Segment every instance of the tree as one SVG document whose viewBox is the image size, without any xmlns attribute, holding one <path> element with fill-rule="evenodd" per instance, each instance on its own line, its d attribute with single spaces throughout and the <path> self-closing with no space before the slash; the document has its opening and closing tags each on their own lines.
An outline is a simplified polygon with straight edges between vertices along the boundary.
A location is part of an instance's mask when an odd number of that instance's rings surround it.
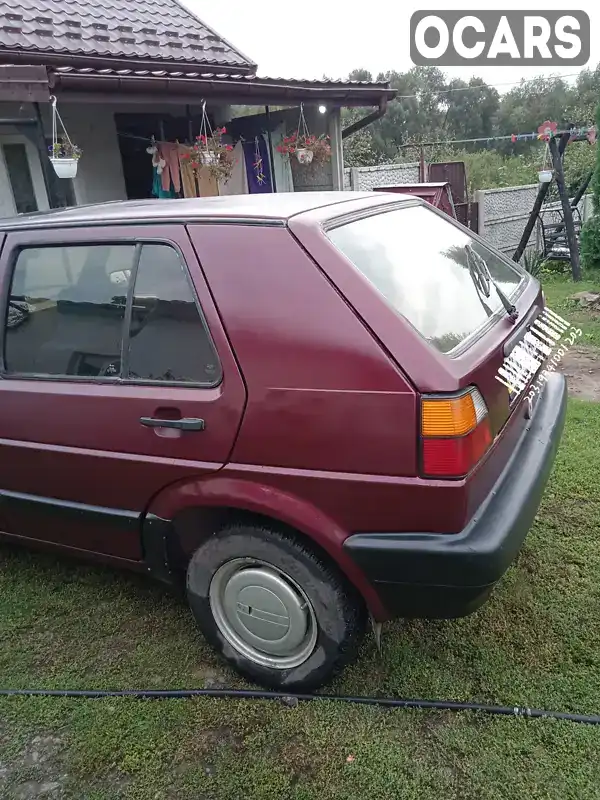
<svg viewBox="0 0 600 800">
<path fill-rule="evenodd" d="M 372 82 L 373 80 L 372 74 L 370 71 L 363 68 L 360 68 L 353 70 L 349 73 L 348 78 L 349 81 L 353 81 Z"/>
<path fill-rule="evenodd" d="M 588 69 L 580 71 L 573 92 L 573 99 L 572 104 L 566 111 L 569 121 L 579 126 L 587 126 L 593 124 L 595 116 L 596 107 L 600 96 L 600 64 L 593 70 Z"/>
<path fill-rule="evenodd" d="M 581 254 L 584 267 L 588 269 L 596 268 L 600 268 L 600 147 L 596 143 L 596 163 L 594 173 L 591 184 L 593 195 L 594 216 L 589 219 L 584 225 L 581 236 Z M 600 132 L 600 104 L 598 104 L 596 114 L 596 129 Z"/>
<path fill-rule="evenodd" d="M 547 119 L 554 121 L 562 128 L 572 123 L 578 126 L 591 125 L 600 93 L 600 64 L 594 69 L 581 70 L 573 86 L 556 76 L 540 77 L 520 83 L 502 96 L 479 77 L 473 76 L 468 82 L 458 79 L 449 80 L 438 67 L 416 67 L 406 72 L 389 71 L 378 75 L 377 80 L 388 81 L 398 95 L 390 102 L 385 116 L 343 141 L 346 163 L 351 166 L 371 165 L 415 160 L 418 151 L 402 145 L 441 140 L 474 139 L 534 132 Z M 543 155 L 543 144 L 536 140 L 513 143 L 509 141 L 466 144 L 457 148 L 450 145 L 426 149 L 426 160 L 465 160 L 471 190 L 536 182 Z M 565 177 L 569 193 L 573 194 L 593 164 L 593 149 L 586 143 L 573 143 L 567 149 L 565 157 Z M 344 127 L 364 115 L 364 110 L 343 109 Z M 372 80 L 372 74 L 364 67 L 350 72 L 349 80 Z"/>
<path fill-rule="evenodd" d="M 445 95 L 446 110 L 444 128 L 448 135 L 452 139 L 485 137 L 493 135 L 496 117 L 498 113 L 500 102 L 499 94 L 495 88 L 488 87 L 481 78 L 473 77 L 466 83 L 459 79 L 452 80 L 448 85 L 448 91 Z"/>
<path fill-rule="evenodd" d="M 555 76 L 545 77 L 539 76 L 529 81 L 523 81 L 502 97 L 497 120 L 497 130 L 500 135 L 523 132 L 534 132 L 546 120 L 554 121 L 562 128 L 569 124 L 568 109 L 573 107 L 575 97 L 573 89 L 561 78 Z M 504 152 L 515 153 L 527 152 L 531 147 L 531 142 L 520 142 L 515 144 L 508 142 L 501 146 Z"/>
</svg>

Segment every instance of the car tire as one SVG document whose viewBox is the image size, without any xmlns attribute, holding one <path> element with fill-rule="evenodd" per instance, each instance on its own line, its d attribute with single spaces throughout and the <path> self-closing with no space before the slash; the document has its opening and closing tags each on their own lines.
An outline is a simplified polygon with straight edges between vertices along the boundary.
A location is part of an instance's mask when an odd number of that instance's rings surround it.
<svg viewBox="0 0 600 800">
<path fill-rule="evenodd" d="M 207 640 L 242 675 L 263 686 L 294 692 L 316 689 L 339 673 L 356 655 L 365 627 L 366 614 L 363 601 L 334 566 L 328 563 L 301 540 L 285 533 L 260 527 L 240 525 L 223 529 L 205 541 L 192 556 L 187 571 L 187 597 L 195 620 Z"/>
</svg>

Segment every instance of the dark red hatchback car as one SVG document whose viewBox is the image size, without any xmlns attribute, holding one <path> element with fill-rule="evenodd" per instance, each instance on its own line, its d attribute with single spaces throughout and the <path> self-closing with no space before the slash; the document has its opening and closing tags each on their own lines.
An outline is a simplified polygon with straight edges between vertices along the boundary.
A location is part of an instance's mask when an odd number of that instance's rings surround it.
<svg viewBox="0 0 600 800">
<path fill-rule="evenodd" d="M 0 391 L 0 526 L 3 538 L 61 550 L 143 571 L 171 584 L 184 580 L 193 616 L 208 640 L 240 671 L 260 683 L 290 690 L 316 687 L 337 673 L 354 654 L 369 616 L 377 623 L 394 616 L 453 617 L 478 609 L 516 555 L 535 515 L 560 437 L 565 413 L 565 381 L 554 374 L 533 407 L 524 393 L 514 397 L 496 375 L 504 359 L 544 308 L 539 283 L 467 230 L 417 199 L 378 193 L 299 193 L 192 200 L 113 203 L 0 221 L 0 268 L 3 333 Z"/>
</svg>

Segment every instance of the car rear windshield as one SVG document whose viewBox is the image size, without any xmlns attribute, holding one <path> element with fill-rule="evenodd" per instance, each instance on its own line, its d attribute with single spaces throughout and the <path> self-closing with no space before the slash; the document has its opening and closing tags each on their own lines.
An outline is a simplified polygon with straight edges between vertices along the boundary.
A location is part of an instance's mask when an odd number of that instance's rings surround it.
<svg viewBox="0 0 600 800">
<path fill-rule="evenodd" d="M 449 353 L 485 326 L 491 316 L 504 309 L 494 281 L 510 300 L 525 277 L 525 273 L 473 238 L 469 234 L 426 206 L 412 205 L 365 217 L 330 229 L 327 234 L 331 241 L 376 288 L 399 314 L 406 318 L 429 343 L 443 353 Z"/>
</svg>

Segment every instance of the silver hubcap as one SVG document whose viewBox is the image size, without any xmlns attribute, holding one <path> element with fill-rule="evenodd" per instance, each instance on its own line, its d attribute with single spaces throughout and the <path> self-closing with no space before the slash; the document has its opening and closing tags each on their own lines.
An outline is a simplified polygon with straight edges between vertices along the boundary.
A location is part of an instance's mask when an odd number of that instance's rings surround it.
<svg viewBox="0 0 600 800">
<path fill-rule="evenodd" d="M 303 663 L 313 653 L 317 637 L 317 626 L 314 611 L 306 595 L 290 577 L 274 566 L 251 559 L 234 559 L 222 565 L 215 573 L 210 584 L 209 599 L 213 616 L 220 631 L 229 644 L 245 657 L 260 665 L 278 669 L 290 669 Z"/>
</svg>

